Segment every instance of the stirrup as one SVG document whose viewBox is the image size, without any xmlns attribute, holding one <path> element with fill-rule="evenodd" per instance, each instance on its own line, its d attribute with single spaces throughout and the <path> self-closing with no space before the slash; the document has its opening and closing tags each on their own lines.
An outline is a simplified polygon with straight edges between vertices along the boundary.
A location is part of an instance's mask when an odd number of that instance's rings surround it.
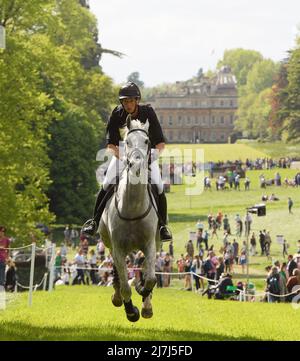
<svg viewBox="0 0 300 361">
<path fill-rule="evenodd" d="M 173 240 L 171 231 L 169 229 L 166 225 L 162 225 L 164 226 L 161 226 L 159 230 L 160 234 L 161 241 L 164 242 L 172 241 Z"/>
<path fill-rule="evenodd" d="M 81 232 L 83 235 L 94 236 L 97 230 L 97 224 L 95 220 L 94 219 L 90 219 L 86 221 L 82 227 Z"/>
</svg>

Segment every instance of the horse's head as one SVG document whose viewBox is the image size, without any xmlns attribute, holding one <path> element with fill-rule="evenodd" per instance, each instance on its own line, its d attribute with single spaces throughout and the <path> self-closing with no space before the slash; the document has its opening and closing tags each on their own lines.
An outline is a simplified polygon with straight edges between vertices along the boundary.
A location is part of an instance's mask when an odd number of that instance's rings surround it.
<svg viewBox="0 0 300 361">
<path fill-rule="evenodd" d="M 148 168 L 148 161 L 151 149 L 151 145 L 148 132 L 149 128 L 149 124 L 148 119 L 145 124 L 142 123 L 138 120 L 132 120 L 128 116 L 127 123 L 127 133 L 125 137 L 125 156 L 127 165 L 129 172 L 135 172 L 135 174 L 138 178 L 140 176 L 140 172 L 142 169 L 147 170 Z"/>
</svg>

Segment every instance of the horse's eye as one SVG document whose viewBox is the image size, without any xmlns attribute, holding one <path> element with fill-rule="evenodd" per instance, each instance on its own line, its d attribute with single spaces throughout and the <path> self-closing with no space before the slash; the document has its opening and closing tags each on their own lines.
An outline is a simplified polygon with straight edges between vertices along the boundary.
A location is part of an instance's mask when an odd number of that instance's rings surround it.
<svg viewBox="0 0 300 361">
<path fill-rule="evenodd" d="M 147 138 L 145 141 L 145 144 L 148 144 L 149 142 Z"/>
</svg>

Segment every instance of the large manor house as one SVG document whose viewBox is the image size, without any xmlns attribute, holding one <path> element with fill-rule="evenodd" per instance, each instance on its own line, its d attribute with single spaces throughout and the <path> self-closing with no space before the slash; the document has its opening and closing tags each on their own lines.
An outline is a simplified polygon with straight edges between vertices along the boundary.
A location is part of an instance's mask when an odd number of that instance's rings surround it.
<svg viewBox="0 0 300 361">
<path fill-rule="evenodd" d="M 238 96 L 237 95 L 237 84 L 235 76 L 231 73 L 231 69 L 227 66 L 223 66 L 213 78 L 209 79 L 200 73 L 196 80 L 184 82 L 177 82 L 178 93 L 161 94 L 155 97 L 155 101 L 152 104 L 157 114 L 168 143 L 225 143 L 230 142 L 233 133 L 236 116 Z"/>
</svg>

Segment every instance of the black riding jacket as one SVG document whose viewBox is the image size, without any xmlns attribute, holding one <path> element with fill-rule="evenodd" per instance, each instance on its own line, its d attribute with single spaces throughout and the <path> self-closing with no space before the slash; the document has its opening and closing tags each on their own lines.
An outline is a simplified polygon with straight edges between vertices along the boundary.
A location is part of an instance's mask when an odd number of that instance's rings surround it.
<svg viewBox="0 0 300 361">
<path fill-rule="evenodd" d="M 124 140 L 124 133 L 126 126 L 126 119 L 128 114 L 123 108 L 121 104 L 113 110 L 109 120 L 107 124 L 106 134 L 106 138 L 107 144 L 112 144 L 118 146 L 120 141 Z M 165 143 L 165 139 L 163 135 L 162 129 L 158 120 L 156 113 L 150 105 L 138 105 L 138 113 L 136 118 L 141 122 L 145 124 L 148 118 L 149 126 L 149 137 L 151 144 L 151 148 L 155 148 L 156 145 L 160 143 Z"/>
</svg>

